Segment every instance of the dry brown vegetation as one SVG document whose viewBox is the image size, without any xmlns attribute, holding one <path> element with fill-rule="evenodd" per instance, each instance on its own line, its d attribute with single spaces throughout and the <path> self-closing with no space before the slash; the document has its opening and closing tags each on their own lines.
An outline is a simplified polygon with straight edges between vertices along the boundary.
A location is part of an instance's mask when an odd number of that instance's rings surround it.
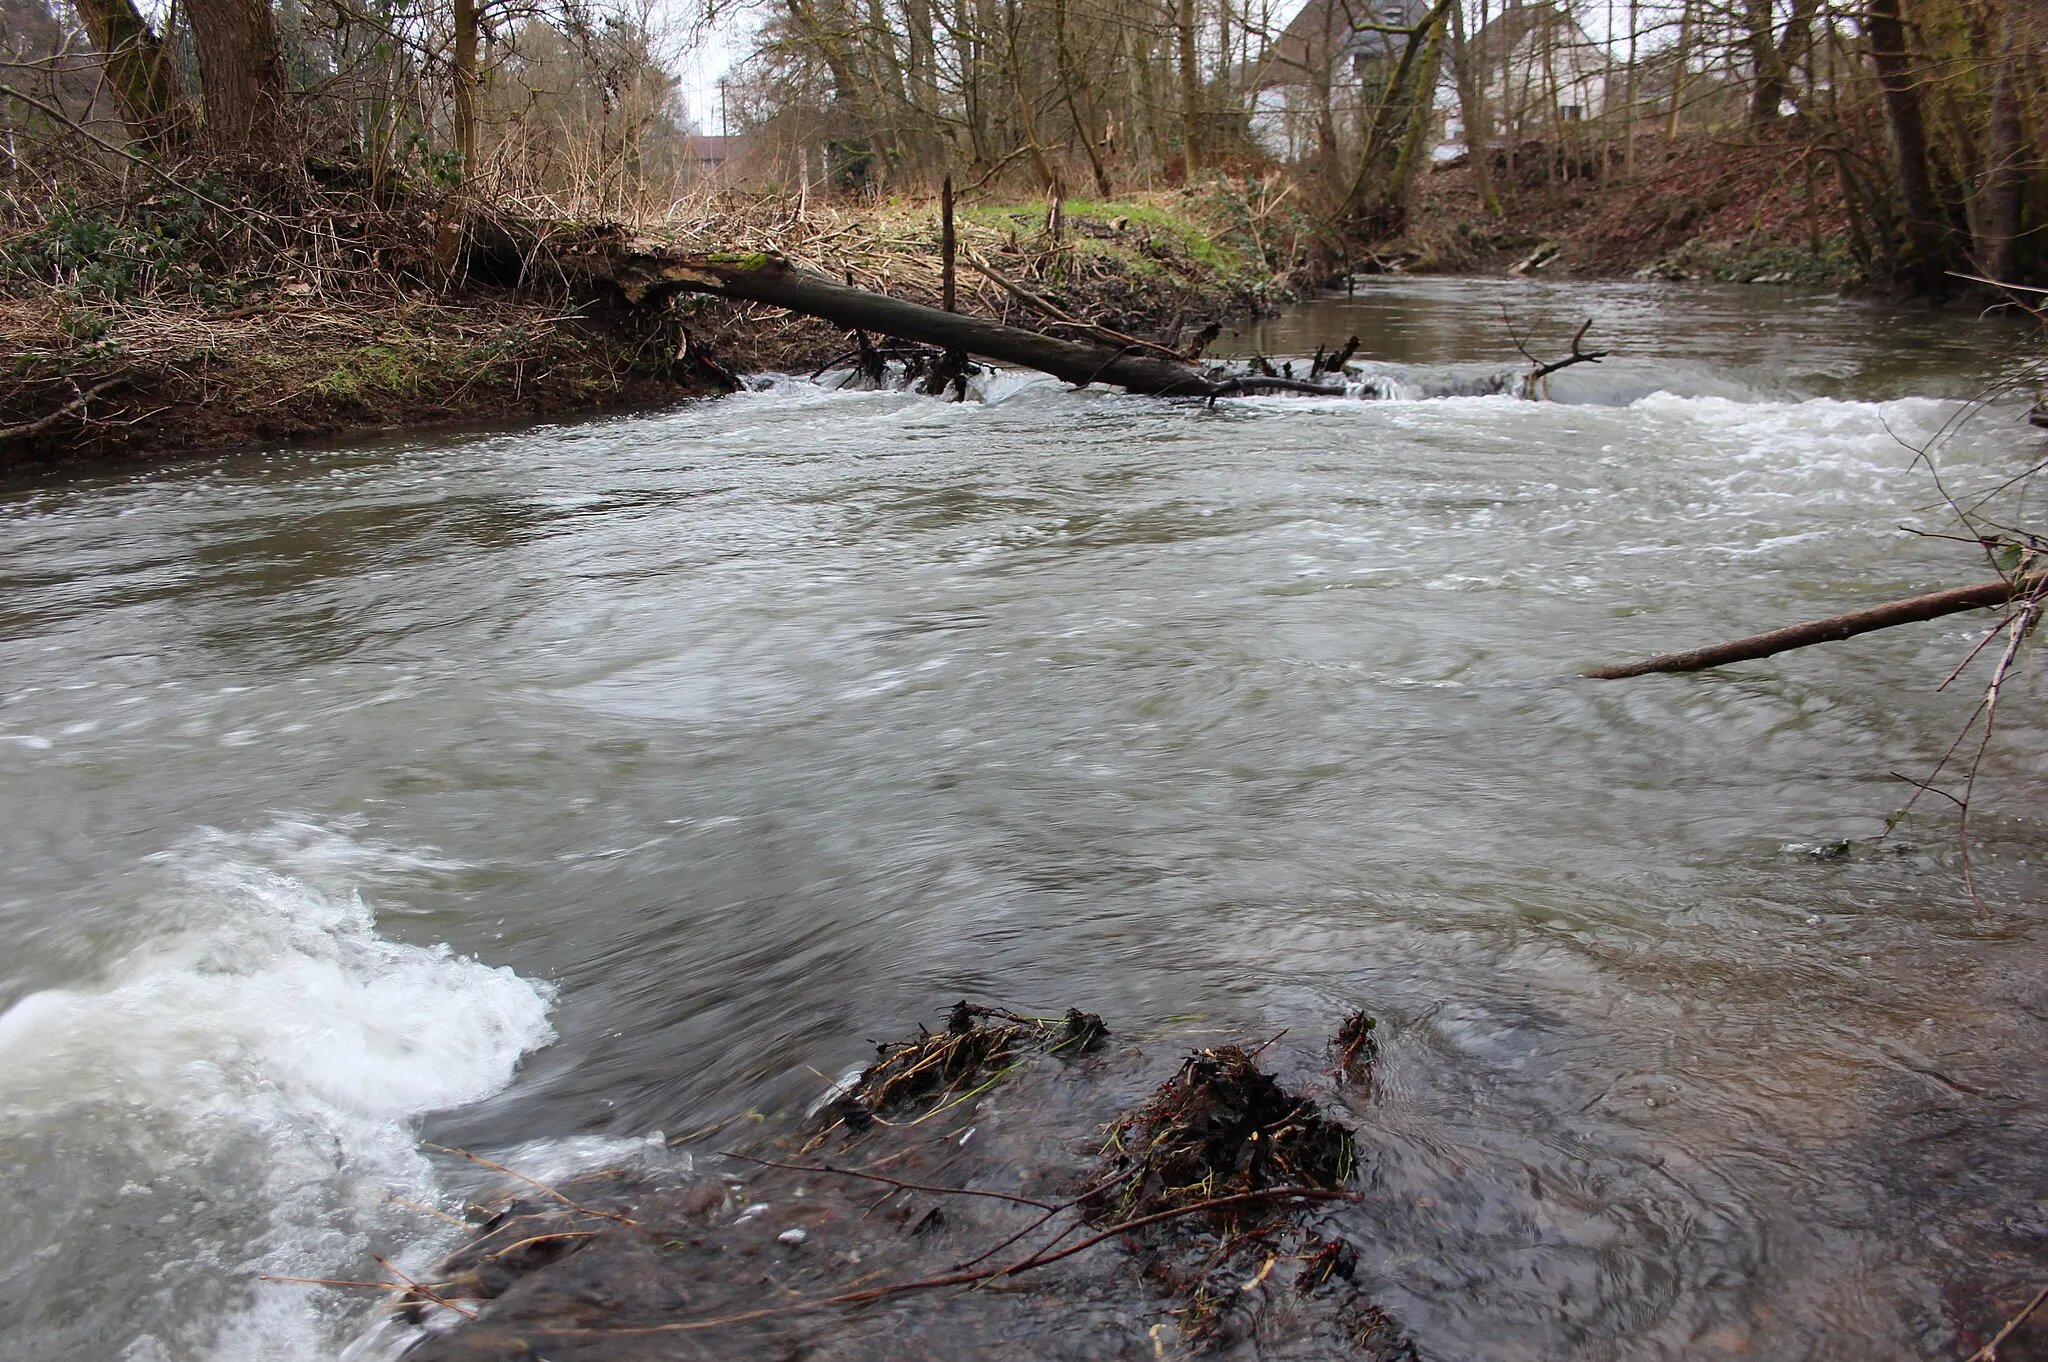
<svg viewBox="0 0 2048 1362">
<path fill-rule="evenodd" d="M 436 201 L 300 182 L 260 192 L 223 178 L 137 188 L 103 180 L 92 195 L 74 176 L 64 196 L 0 198 L 0 311 L 11 344 L 0 384 L 0 462 L 225 448 L 361 429 L 547 414 L 725 391 L 727 370 L 808 372 L 850 349 L 845 332 L 770 308 L 697 298 L 660 311 L 632 308 L 563 267 L 578 242 L 643 234 L 708 248 L 782 252 L 807 269 L 920 301 L 937 302 L 940 272 L 935 204 L 864 204 L 751 195 L 698 195 L 632 227 L 587 228 L 471 210 L 462 249 L 447 256 Z M 993 279 L 998 274 L 1062 314 L 1168 336 L 1190 322 L 1253 309 L 1285 290 L 1231 231 L 1233 203 L 1172 194 L 1082 209 L 1049 234 L 1041 206 L 972 205 L 961 214 L 961 308 L 1029 327 L 1061 324 Z"/>
</svg>

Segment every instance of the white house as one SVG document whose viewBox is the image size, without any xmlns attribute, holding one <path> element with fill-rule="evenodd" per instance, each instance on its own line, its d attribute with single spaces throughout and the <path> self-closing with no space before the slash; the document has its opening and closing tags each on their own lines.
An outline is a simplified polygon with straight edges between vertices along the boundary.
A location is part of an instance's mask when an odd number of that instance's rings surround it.
<svg viewBox="0 0 2048 1362">
<path fill-rule="evenodd" d="M 1252 127 L 1254 135 L 1277 156 L 1292 160 L 1317 145 L 1324 116 L 1341 135 L 1356 128 L 1376 70 L 1399 55 L 1407 40 L 1404 32 L 1427 19 L 1430 0 L 1309 0 L 1259 60 Z M 1606 107 L 1612 55 L 1553 0 L 1509 0 L 1505 9 L 1486 23 L 1467 45 L 1467 59 L 1476 65 L 1492 128 L 1485 130 L 1485 142 L 1554 136 L 1562 125 L 1598 117 Z M 1447 60 L 1438 101 L 1456 140 L 1465 138 Z M 1446 145 L 1434 153 L 1440 158 L 1462 148 Z"/>
<path fill-rule="evenodd" d="M 1606 105 L 1612 54 L 1574 21 L 1564 6 L 1545 0 L 1534 3 L 1511 0 L 1507 8 L 1479 31 L 1468 47 L 1468 58 L 1476 65 L 1493 128 L 1487 130 L 1488 140 L 1501 136 L 1513 140 L 1550 135 L 1561 125 L 1599 117 Z"/>
<path fill-rule="evenodd" d="M 1423 22 L 1432 8 L 1428 0 L 1309 0 L 1263 54 L 1258 64 L 1252 130 L 1255 137 L 1276 155 L 1292 160 L 1316 144 L 1319 120 L 1327 113 L 1341 126 L 1354 127 L 1376 64 L 1397 57 L 1408 39 L 1403 32 Z"/>
</svg>

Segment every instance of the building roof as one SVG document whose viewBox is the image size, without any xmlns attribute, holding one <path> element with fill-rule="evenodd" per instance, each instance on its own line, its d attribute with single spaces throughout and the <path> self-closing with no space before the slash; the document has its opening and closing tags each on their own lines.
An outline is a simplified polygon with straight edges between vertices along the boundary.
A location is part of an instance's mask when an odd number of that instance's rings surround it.
<svg viewBox="0 0 2048 1362">
<path fill-rule="evenodd" d="M 1473 40 L 1473 52 L 1482 64 L 1500 62 L 1543 34 L 1546 29 L 1554 30 L 1554 41 L 1561 47 L 1593 46 L 1594 40 L 1576 22 L 1562 5 L 1541 0 L 1532 4 L 1511 0 L 1507 8 L 1481 28 Z"/>
<path fill-rule="evenodd" d="M 1421 22 L 1430 10 L 1429 0 L 1308 0 L 1261 59 L 1263 86 L 1297 84 L 1311 71 L 1360 57 L 1383 56 L 1398 50 L 1400 36 L 1379 31 L 1388 28 L 1409 28 Z"/>
</svg>

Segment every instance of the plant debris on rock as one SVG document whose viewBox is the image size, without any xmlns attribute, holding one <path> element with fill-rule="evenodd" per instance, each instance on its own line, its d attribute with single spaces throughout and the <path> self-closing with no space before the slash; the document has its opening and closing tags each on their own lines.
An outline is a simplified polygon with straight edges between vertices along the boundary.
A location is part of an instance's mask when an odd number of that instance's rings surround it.
<svg viewBox="0 0 2048 1362">
<path fill-rule="evenodd" d="M 962 1001 L 949 1010 L 945 1028 L 879 1046 L 879 1057 L 815 1114 L 743 1149 L 705 1150 L 684 1182 L 614 1170 L 550 1188 L 507 1169 L 524 1184 L 488 1206 L 494 1214 L 426 1280 L 404 1279 L 393 1303 L 420 1328 L 407 1362 L 462 1362 L 542 1356 L 560 1362 L 815 1355 L 887 1362 L 972 1356 L 1159 1359 L 1209 1353 L 1273 1358 L 1414 1359 L 1413 1347 L 1357 1281 L 1361 1252 L 1334 1221 L 1359 1195 L 1347 1187 L 1358 1159 L 1354 1135 L 1259 1066 L 1266 1049 L 1227 1045 L 1198 1051 L 1143 1097 L 1158 1061 L 1133 1044 L 1109 1050 L 1101 1017 L 1077 1010 L 1040 1018 Z M 1093 1162 L 1081 1154 L 1074 1133 L 1094 1128 L 1114 1135 Z"/>
</svg>

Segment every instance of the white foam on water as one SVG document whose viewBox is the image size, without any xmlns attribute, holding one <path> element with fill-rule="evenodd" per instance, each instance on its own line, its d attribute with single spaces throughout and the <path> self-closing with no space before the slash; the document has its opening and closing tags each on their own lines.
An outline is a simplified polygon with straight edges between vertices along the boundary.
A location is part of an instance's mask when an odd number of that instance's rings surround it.
<svg viewBox="0 0 2048 1362">
<path fill-rule="evenodd" d="M 431 1255 L 434 1220 L 394 1199 L 432 1205 L 445 1195 L 417 1144 L 416 1117 L 478 1100 L 507 1086 L 522 1055 L 551 1041 L 549 986 L 439 947 L 399 943 L 380 935 L 361 886 L 450 869 L 445 863 L 302 824 L 281 824 L 253 837 L 208 833 L 153 866 L 162 882 L 136 907 L 141 929 L 96 982 L 28 994 L 0 1016 L 0 1144 L 11 1156 L 0 1183 L 33 1207 L 12 1235 L 0 1229 L 0 1274 L 21 1297 L 1 1315 L 8 1336 L 37 1356 L 231 1361 L 330 1356 L 371 1293 L 256 1282 L 259 1276 L 356 1277 L 371 1251 Z M 107 1303 L 114 1281 L 133 1298 Z"/>
<path fill-rule="evenodd" d="M 1895 447 L 1932 438 L 1968 405 L 1951 399 L 1920 397 L 1899 398 L 1881 402 L 1818 397 L 1792 401 L 1747 402 L 1716 395 L 1682 395 L 1661 391 L 1641 397 L 1629 404 L 1632 410 L 1669 419 L 1688 421 L 1737 431 L 1790 432 L 1859 440 L 1881 438 Z"/>
</svg>

